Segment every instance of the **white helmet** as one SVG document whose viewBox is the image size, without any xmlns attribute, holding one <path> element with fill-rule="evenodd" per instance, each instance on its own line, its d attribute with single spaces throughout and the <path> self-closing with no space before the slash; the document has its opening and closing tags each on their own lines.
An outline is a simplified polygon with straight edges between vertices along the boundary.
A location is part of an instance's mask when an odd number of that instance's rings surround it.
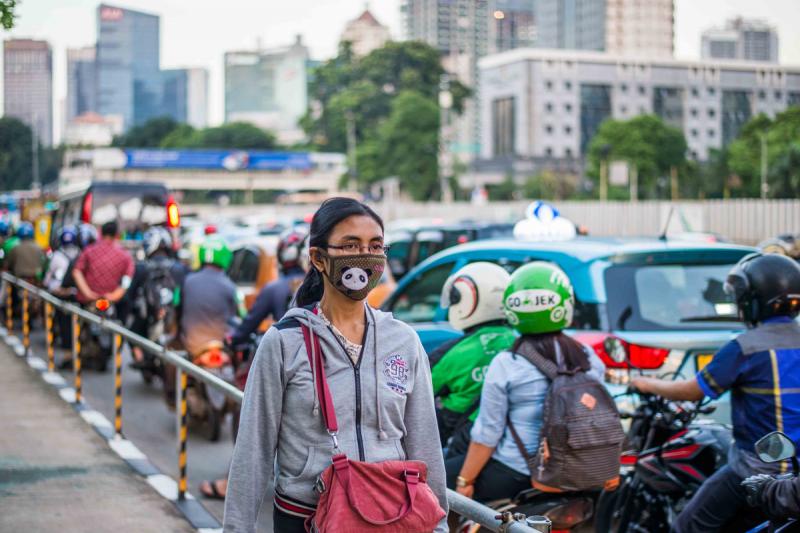
<svg viewBox="0 0 800 533">
<path fill-rule="evenodd" d="M 480 324 L 494 321 L 505 320 L 505 316 L 503 308 L 503 298 L 504 292 L 510 282 L 510 275 L 501 267 L 496 264 L 488 262 L 475 262 L 465 266 L 449 277 L 445 283 L 442 291 L 441 302 L 442 308 L 449 309 L 448 320 L 453 327 L 461 331 Z"/>
</svg>

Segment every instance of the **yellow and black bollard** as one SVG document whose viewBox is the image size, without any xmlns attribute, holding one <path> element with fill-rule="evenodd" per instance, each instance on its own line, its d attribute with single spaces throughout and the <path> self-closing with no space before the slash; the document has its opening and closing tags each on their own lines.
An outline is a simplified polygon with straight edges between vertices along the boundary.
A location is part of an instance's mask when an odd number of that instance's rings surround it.
<svg viewBox="0 0 800 533">
<path fill-rule="evenodd" d="M 54 324 L 54 306 L 49 302 L 45 302 L 45 326 L 46 330 L 45 334 L 46 344 L 46 350 L 48 361 L 48 372 L 55 372 L 54 349 L 54 334 L 53 330 Z"/>
<path fill-rule="evenodd" d="M 29 357 L 30 345 L 30 327 L 29 304 L 29 292 L 27 289 L 23 289 L 22 296 L 22 323 L 23 341 L 24 355 Z"/>
<path fill-rule="evenodd" d="M 179 444 L 178 448 L 179 456 L 179 476 L 178 499 L 184 500 L 187 489 L 187 477 L 186 473 L 187 459 L 186 449 L 187 437 L 187 404 L 186 400 L 187 374 L 178 367 L 177 372 L 178 415 L 179 417 Z"/>
<path fill-rule="evenodd" d="M 122 436 L 122 351 L 122 338 L 120 334 L 116 333 L 114 337 L 115 374 L 115 431 L 118 436 Z"/>
<path fill-rule="evenodd" d="M 7 294 L 6 299 L 6 330 L 9 335 L 13 330 L 13 285 L 8 281 L 6 281 Z"/>
<path fill-rule="evenodd" d="M 82 400 L 82 388 L 81 359 L 80 354 L 81 350 L 80 335 L 81 326 L 77 315 L 73 314 L 72 317 L 73 343 L 73 361 L 74 377 L 75 399 L 75 403 L 80 403 Z"/>
</svg>

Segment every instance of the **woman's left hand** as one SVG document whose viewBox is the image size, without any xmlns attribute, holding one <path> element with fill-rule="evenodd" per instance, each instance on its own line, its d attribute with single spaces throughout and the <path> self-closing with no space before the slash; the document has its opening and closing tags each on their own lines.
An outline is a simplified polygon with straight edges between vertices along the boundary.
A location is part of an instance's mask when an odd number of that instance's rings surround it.
<svg viewBox="0 0 800 533">
<path fill-rule="evenodd" d="M 475 490 L 474 485 L 466 485 L 468 486 L 460 487 L 456 488 L 456 492 L 468 498 L 473 498 L 474 492 Z"/>
</svg>

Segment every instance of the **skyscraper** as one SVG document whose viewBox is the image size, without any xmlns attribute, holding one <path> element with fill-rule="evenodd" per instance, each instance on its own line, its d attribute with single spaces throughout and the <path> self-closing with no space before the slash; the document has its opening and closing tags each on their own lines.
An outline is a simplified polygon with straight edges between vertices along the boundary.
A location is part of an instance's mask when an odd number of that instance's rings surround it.
<svg viewBox="0 0 800 533">
<path fill-rule="evenodd" d="M 203 128 L 207 126 L 207 116 L 208 70 L 201 68 L 192 68 L 188 69 L 169 69 L 161 71 L 163 87 L 162 91 L 162 108 L 160 114 L 171 117 L 178 122 L 187 123 L 196 128 Z"/>
<path fill-rule="evenodd" d="M 537 40 L 537 47 L 557 49 L 574 49 L 603 51 L 606 46 L 606 0 L 536 0 Z"/>
<path fill-rule="evenodd" d="M 97 9 L 98 38 L 97 47 L 97 111 L 102 115 L 122 116 L 123 126 L 126 130 L 160 114 L 162 104 L 162 90 L 159 55 L 160 51 L 159 16 L 102 4 Z"/>
<path fill-rule="evenodd" d="M 724 28 L 711 28 L 703 33 L 701 51 L 703 59 L 728 59 L 771 62 L 778 63 L 778 37 L 776 29 L 761 21 L 737 18 L 728 21 Z"/>
<path fill-rule="evenodd" d="M 368 54 L 373 50 L 381 47 L 390 40 L 390 32 L 388 27 L 380 23 L 368 9 L 364 9 L 366 10 L 357 18 L 348 22 L 340 38 L 340 42 L 350 42 L 354 53 L 358 56 L 364 56 Z"/>
<path fill-rule="evenodd" d="M 606 0 L 606 51 L 616 55 L 635 55 L 647 58 L 672 58 L 674 46 L 674 0 Z"/>
<path fill-rule="evenodd" d="M 78 116 L 88 112 L 96 112 L 97 106 L 96 46 L 88 46 L 81 48 L 67 50 L 67 100 L 65 121 L 68 123 Z"/>
<path fill-rule="evenodd" d="M 299 142 L 304 136 L 298 124 L 299 119 L 305 114 L 308 104 L 308 75 L 309 53 L 299 35 L 294 44 L 287 47 L 269 50 L 235 51 L 225 53 L 225 122 L 245 121 L 275 132 L 280 141 L 288 143 Z"/>
<path fill-rule="evenodd" d="M 12 39 L 4 42 L 4 115 L 19 119 L 32 128 L 42 144 L 48 146 L 52 144 L 53 136 L 52 91 L 52 55 L 50 45 L 45 41 L 25 39 Z"/>
<path fill-rule="evenodd" d="M 535 0 L 494 0 L 490 8 L 489 44 L 488 49 L 489 53 L 496 53 L 513 49 L 530 47 L 535 45 L 537 34 L 535 19 Z"/>
</svg>

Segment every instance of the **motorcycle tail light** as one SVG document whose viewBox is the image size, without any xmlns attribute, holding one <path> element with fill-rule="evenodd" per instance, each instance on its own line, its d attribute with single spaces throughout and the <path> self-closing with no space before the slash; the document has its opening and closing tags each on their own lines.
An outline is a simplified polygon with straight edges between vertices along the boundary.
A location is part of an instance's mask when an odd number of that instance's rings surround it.
<svg viewBox="0 0 800 533">
<path fill-rule="evenodd" d="M 95 305 L 97 310 L 104 312 L 108 310 L 110 306 L 110 304 L 109 300 L 105 299 L 100 299 L 96 301 Z"/>
<path fill-rule="evenodd" d="M 81 222 L 86 223 L 91 223 L 92 214 L 93 194 L 92 192 L 88 192 L 85 196 L 84 199 L 81 212 Z"/>
<path fill-rule="evenodd" d="M 608 368 L 629 368 L 628 360 L 618 361 L 611 357 L 608 351 L 608 346 L 615 346 L 625 350 L 630 362 L 634 367 L 642 369 L 658 369 L 663 365 L 670 352 L 668 349 L 632 344 L 607 333 L 581 333 L 575 334 L 575 339 L 590 346 L 601 359 Z"/>
<path fill-rule="evenodd" d="M 180 225 L 180 217 L 178 205 L 172 196 L 170 196 L 167 202 L 167 226 L 170 228 L 178 228 Z"/>
<path fill-rule="evenodd" d="M 577 498 L 547 510 L 544 515 L 551 520 L 554 533 L 557 530 L 569 530 L 589 520 L 593 515 L 593 505 L 591 501 L 585 498 Z"/>
<path fill-rule="evenodd" d="M 219 368 L 230 362 L 229 356 L 217 349 L 213 349 L 201 354 L 195 361 L 196 365 L 206 368 Z"/>
</svg>

